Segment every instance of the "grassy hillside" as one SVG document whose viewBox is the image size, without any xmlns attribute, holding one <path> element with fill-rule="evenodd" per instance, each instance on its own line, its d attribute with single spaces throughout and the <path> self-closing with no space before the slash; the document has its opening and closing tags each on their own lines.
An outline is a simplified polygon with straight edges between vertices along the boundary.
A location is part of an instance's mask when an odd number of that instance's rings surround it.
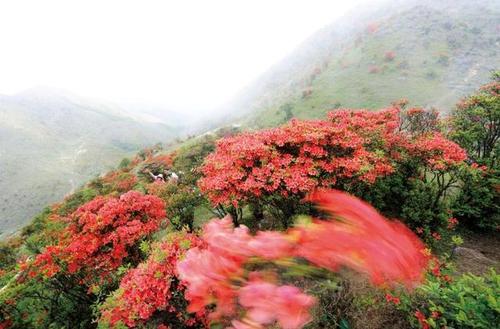
<svg viewBox="0 0 500 329">
<path fill-rule="evenodd" d="M 429 1 L 407 2 L 400 6 L 390 5 L 372 10 L 356 11 L 314 35 L 285 60 L 272 69 L 245 91 L 246 96 L 236 99 L 231 108 L 252 113 L 242 121 L 247 125 L 259 127 L 276 125 L 287 119 L 282 107 L 286 103 L 291 104 L 292 116 L 300 118 L 321 118 L 327 111 L 337 107 L 366 108 L 378 108 L 386 106 L 392 101 L 405 97 L 414 105 L 429 107 L 434 106 L 446 112 L 462 97 L 478 87 L 500 63 L 500 46 L 499 29 L 500 13 L 498 3 L 478 1 L 473 4 L 463 1 L 444 1 L 437 4 Z"/>
<path fill-rule="evenodd" d="M 34 89 L 15 96 L 4 96 L 0 98 L 0 189 L 2 193 L 0 205 L 0 231 L 4 234 L 9 233 L 25 224 L 47 204 L 58 200 L 90 178 L 115 167 L 123 157 L 127 156 L 148 145 L 171 140 L 179 131 L 165 124 L 141 121 L 127 116 L 115 109 L 49 90 Z"/>
</svg>

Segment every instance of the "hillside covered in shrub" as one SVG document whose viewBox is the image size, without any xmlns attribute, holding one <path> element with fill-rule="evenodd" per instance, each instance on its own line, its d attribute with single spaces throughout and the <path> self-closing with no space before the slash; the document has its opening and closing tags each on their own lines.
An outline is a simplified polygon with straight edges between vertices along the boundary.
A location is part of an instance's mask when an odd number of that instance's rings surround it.
<svg viewBox="0 0 500 329">
<path fill-rule="evenodd" d="M 500 78 L 496 72 L 491 81 L 457 104 L 450 116 L 440 117 L 438 111 L 412 107 L 403 99 L 377 111 L 338 108 L 317 120 L 294 119 L 276 128 L 253 131 L 225 129 L 190 139 L 174 149 L 146 148 L 131 159 L 124 158 L 118 168 L 94 179 L 67 198 L 46 208 L 16 236 L 0 244 L 0 328 L 336 328 L 491 328 L 500 322 L 499 296 L 500 292 L 499 258 L 494 249 L 487 267 L 458 269 L 460 255 L 471 250 L 462 245 L 471 235 L 492 239 L 491 249 L 497 246 L 500 223 L 499 198 Z"/>
</svg>

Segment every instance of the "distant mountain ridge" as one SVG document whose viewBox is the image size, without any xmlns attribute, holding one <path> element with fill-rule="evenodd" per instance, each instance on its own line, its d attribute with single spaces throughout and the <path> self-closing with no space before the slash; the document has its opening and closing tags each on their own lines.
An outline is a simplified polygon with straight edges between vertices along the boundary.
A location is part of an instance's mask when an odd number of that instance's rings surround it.
<svg viewBox="0 0 500 329">
<path fill-rule="evenodd" d="M 46 88 L 35 88 L 10 96 L 0 95 L 0 190 L 2 194 L 0 201 L 0 231 L 5 234 L 9 233 L 29 222 L 32 216 L 48 204 L 59 199 L 92 177 L 117 166 L 121 159 L 134 153 L 146 146 L 171 140 L 182 132 L 177 119 L 170 124 L 155 120 L 142 119 L 136 114 L 130 114 L 118 107 L 85 99 L 57 90 Z"/>
<path fill-rule="evenodd" d="M 405 97 L 409 99 L 412 105 L 437 107 L 447 112 L 459 98 L 469 93 L 488 80 L 491 71 L 500 68 L 500 1 L 428 0 L 412 1 L 378 1 L 368 2 L 313 35 L 282 61 L 273 67 L 247 88 L 227 106 L 227 111 L 234 114 L 228 121 L 240 122 L 253 127 L 273 126 L 285 120 L 280 107 L 286 103 L 291 104 L 293 116 L 301 118 L 312 118 L 321 117 L 329 110 L 336 107 L 375 108 L 387 106 L 391 101 Z"/>
</svg>

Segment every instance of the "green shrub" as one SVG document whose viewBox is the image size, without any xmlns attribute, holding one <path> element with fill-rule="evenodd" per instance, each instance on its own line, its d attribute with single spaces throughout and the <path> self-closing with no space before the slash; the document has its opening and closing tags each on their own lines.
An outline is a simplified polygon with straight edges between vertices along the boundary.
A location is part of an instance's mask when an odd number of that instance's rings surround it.
<svg viewBox="0 0 500 329">
<path fill-rule="evenodd" d="M 123 158 L 119 164 L 118 168 L 121 169 L 123 169 L 128 168 L 131 163 L 131 160 L 128 158 Z"/>
<path fill-rule="evenodd" d="M 167 216 L 175 229 L 180 230 L 186 227 L 191 231 L 194 229 L 194 214 L 195 210 L 203 201 L 203 199 L 196 190 L 193 189 L 178 187 L 164 199 L 167 206 Z"/>
<path fill-rule="evenodd" d="M 500 75 L 494 72 L 492 82 L 483 86 L 474 94 L 461 100 L 452 114 L 450 120 L 450 129 L 449 136 L 466 150 L 470 158 L 480 164 L 484 164 L 492 168 L 496 168 L 499 164 L 500 142 Z"/>
<path fill-rule="evenodd" d="M 409 320 L 414 328 L 421 328 L 425 327 L 436 328 L 493 328 L 500 323 L 500 305 L 499 301 L 500 291 L 500 276 L 492 270 L 489 274 L 481 277 L 470 274 L 464 274 L 455 281 L 449 283 L 443 282 L 435 278 L 431 279 L 425 284 L 416 289 L 415 294 L 402 297 L 400 308 L 406 312 Z M 420 321 L 416 318 L 418 314 Z"/>
<path fill-rule="evenodd" d="M 498 174 L 494 171 L 487 171 L 483 172 L 478 170 L 471 170 L 466 172 L 462 176 L 463 184 L 452 206 L 454 214 L 458 218 L 460 222 L 466 225 L 470 228 L 476 228 L 488 230 L 497 230 L 500 226 L 500 196 L 497 189 L 499 182 Z"/>
<path fill-rule="evenodd" d="M 441 229 L 445 224 L 449 216 L 448 215 L 443 201 L 439 199 L 436 187 L 434 185 L 418 180 L 413 180 L 410 185 L 411 185 L 410 189 L 406 191 L 404 201 L 402 199 L 400 219 L 404 221 L 407 225 L 414 229 L 423 228 L 426 235 L 428 235 Z"/>
<path fill-rule="evenodd" d="M 86 188 L 76 192 L 65 199 L 65 200 L 61 206 L 58 210 L 59 215 L 65 216 L 74 211 L 79 207 L 85 203 L 92 200 L 98 195 L 97 191 L 91 188 Z"/>
</svg>

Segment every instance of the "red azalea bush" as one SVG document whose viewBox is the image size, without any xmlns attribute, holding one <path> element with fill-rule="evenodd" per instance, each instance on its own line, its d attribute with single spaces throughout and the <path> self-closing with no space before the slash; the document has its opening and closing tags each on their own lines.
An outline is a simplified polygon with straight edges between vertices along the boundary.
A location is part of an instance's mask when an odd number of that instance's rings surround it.
<svg viewBox="0 0 500 329">
<path fill-rule="evenodd" d="M 123 193 L 128 191 L 132 189 L 137 182 L 137 177 L 133 173 L 121 171 L 113 171 L 104 176 L 102 180 L 103 188 L 105 192 L 114 192 Z"/>
<path fill-rule="evenodd" d="M 276 272 L 269 270 L 249 270 L 250 265 L 271 262 L 276 266 L 293 267 L 295 258 L 305 259 L 313 266 L 335 271 L 344 266 L 367 275 L 376 285 L 393 285 L 399 282 L 411 288 L 421 281 L 429 259 L 424 253 L 424 246 L 412 232 L 398 222 L 389 222 L 370 206 L 360 200 L 339 191 L 324 191 L 312 194 L 311 199 L 319 203 L 320 207 L 332 217 L 332 221 L 316 220 L 308 224 L 302 224 L 286 233 L 274 232 L 259 232 L 253 237 L 245 226 L 234 228 L 230 219 L 213 220 L 205 226 L 202 237 L 207 247 L 196 247 L 187 252 L 185 260 L 178 263 L 178 271 L 187 288 L 185 295 L 191 312 L 209 312 L 209 319 L 216 321 L 231 321 L 233 328 L 261 328 L 276 322 L 283 328 L 301 328 L 310 321 L 309 310 L 315 303 L 314 299 L 293 286 L 279 284 Z M 235 320 L 242 313 L 244 318 Z"/>
<path fill-rule="evenodd" d="M 113 328 L 122 326 L 133 327 L 141 325 L 167 325 L 171 328 L 195 328 L 206 327 L 206 318 L 202 312 L 194 315 L 186 313 L 186 302 L 183 295 L 185 287 L 179 280 L 176 268 L 177 263 L 189 248 L 202 247 L 203 241 L 195 235 L 181 233 L 153 246 L 153 252 L 145 262 L 127 272 L 121 282 L 118 290 L 108 298 L 101 308 L 101 315 L 98 326 Z"/>
<path fill-rule="evenodd" d="M 127 256 L 136 262 L 138 257 L 138 249 L 134 247 L 138 241 L 157 230 L 161 222 L 165 217 L 164 202 L 156 196 L 144 195 L 136 191 L 130 191 L 117 198 L 111 197 L 98 197 L 79 208 L 67 218 L 68 224 L 66 228 L 62 230 L 59 243 L 55 245 L 47 246 L 44 252 L 38 255 L 32 264 L 25 264 L 29 269 L 31 277 L 40 274 L 50 278 L 59 273 L 74 274 L 78 272 L 81 276 L 81 281 L 85 283 L 100 282 L 107 278 L 121 265 Z"/>
<path fill-rule="evenodd" d="M 435 133 L 433 134 L 426 134 L 415 139 L 415 141 L 409 149 L 411 155 L 418 159 L 425 161 L 425 166 L 431 170 L 441 171 L 445 170 L 449 170 L 461 163 L 467 158 L 466 152 L 457 144 L 447 139 L 439 133 Z"/>
<path fill-rule="evenodd" d="M 466 157 L 465 152 L 456 144 L 446 139 L 428 126 L 432 120 L 414 119 L 417 115 L 413 109 L 402 113 L 399 108 L 395 107 L 375 112 L 363 110 L 339 110 L 329 113 L 328 120 L 293 121 L 278 128 L 242 134 L 220 140 L 214 153 L 208 156 L 201 168 L 203 176 L 199 181 L 200 190 L 205 193 L 214 206 L 241 209 L 245 204 L 258 205 L 267 209 L 283 222 L 283 226 L 288 227 L 290 217 L 299 212 L 300 200 L 309 192 L 318 187 L 337 188 L 349 191 L 361 191 L 359 195 L 373 194 L 372 185 L 383 177 L 398 175 L 404 175 L 401 180 L 418 179 L 425 180 L 435 174 L 439 174 L 439 194 L 435 199 L 439 200 L 446 189 L 450 187 L 442 181 L 442 176 L 462 165 Z M 407 127 L 419 128 L 419 133 Z"/>
<path fill-rule="evenodd" d="M 304 195 L 313 189 L 320 186 L 328 187 L 354 183 L 360 181 L 371 183 L 378 177 L 391 173 L 393 169 L 387 153 L 388 148 L 394 139 L 389 135 L 394 134 L 397 124 L 397 117 L 392 109 L 379 112 L 358 111 L 360 112 L 343 111 L 332 112 L 329 120 L 302 121 L 293 120 L 288 124 L 278 128 L 243 134 L 218 141 L 216 152 L 207 157 L 201 169 L 204 176 L 199 180 L 200 188 L 214 205 L 233 205 L 237 207 L 246 200 L 263 197 L 275 194 L 285 197 L 292 195 Z"/>
</svg>

